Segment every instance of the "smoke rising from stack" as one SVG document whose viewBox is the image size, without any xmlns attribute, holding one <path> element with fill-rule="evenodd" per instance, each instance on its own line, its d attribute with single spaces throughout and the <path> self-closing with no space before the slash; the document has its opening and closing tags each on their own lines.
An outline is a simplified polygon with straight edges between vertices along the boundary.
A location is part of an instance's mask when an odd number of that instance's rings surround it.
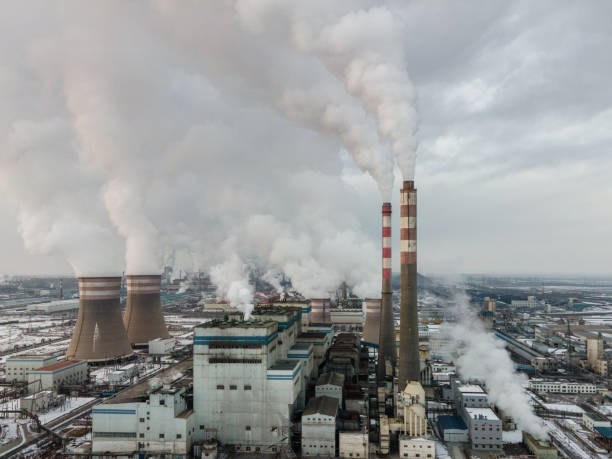
<svg viewBox="0 0 612 459">
<path fill-rule="evenodd" d="M 524 387 L 527 381 L 527 377 L 514 371 L 514 365 L 503 343 L 486 330 L 470 305 L 466 293 L 460 293 L 455 296 L 455 308 L 451 311 L 458 322 L 443 323 L 442 332 L 450 338 L 447 352 L 451 360 L 456 358 L 455 362 L 460 376 L 467 379 L 478 379 L 486 384 L 489 400 L 513 418 L 519 429 L 526 431 L 539 438 L 544 439 L 548 437 L 546 430 L 539 419 L 534 413 L 529 403 L 530 398 L 526 393 Z"/>
<path fill-rule="evenodd" d="M 210 272 L 212 282 L 217 286 L 217 294 L 222 298 L 228 301 L 230 305 L 240 310 L 244 315 L 245 320 L 249 318 L 254 306 L 254 288 L 249 282 L 249 277 L 246 265 L 239 259 L 237 255 L 231 255 L 224 263 L 214 266 Z"/>
<path fill-rule="evenodd" d="M 224 2 L 131 4 L 112 1 L 90 7 L 71 1 L 63 9 L 41 1 L 39 16 L 18 5 L 7 8 L 0 34 L 5 65 L 10 75 L 0 83 L 3 107 L 17 107 L 0 115 L 0 174 L 7 179 L 2 185 L 19 207 L 21 232 L 28 248 L 37 253 L 58 253 L 70 262 L 77 274 L 117 274 L 126 263 L 128 274 L 159 273 L 163 254 L 176 250 L 178 264 L 187 268 L 211 270 L 227 261 L 217 249 L 231 239 L 238 241 L 231 255 L 285 272 L 304 296 L 326 296 L 345 278 L 360 296 L 378 295 L 377 227 L 367 209 L 378 205 L 375 197 L 355 196 L 355 189 L 343 181 L 340 148 L 349 150 L 357 166 L 373 175 L 384 195 L 390 188 L 392 158 L 387 142 L 394 146 L 388 126 L 381 130 L 380 104 L 385 103 L 378 82 L 371 87 L 374 103 L 379 105 L 373 118 L 363 96 L 370 94 L 365 80 L 349 85 L 341 75 L 352 62 L 369 54 L 397 66 L 396 52 L 386 54 L 389 38 L 370 36 L 370 46 L 344 26 L 355 7 L 350 3 L 309 2 L 305 29 L 324 31 L 326 42 L 305 44 L 298 35 L 289 47 L 283 37 L 292 35 L 301 27 L 293 20 L 264 23 L 266 33 L 252 33 L 240 25 L 236 10 Z M 249 232 L 249 221 L 259 216 L 270 216 L 279 240 L 270 245 L 266 234 Z M 241 272 L 222 289 L 249 305 Z M 304 96 L 320 90 L 322 95 L 307 105 Z M 366 10 L 367 18 L 385 16 Z M 23 30 L 40 31 L 24 37 Z M 27 91 L 15 83 L 26 81 Z M 255 244 L 240 241 L 249 236 Z M 322 53 L 329 44 L 329 57 Z"/>
</svg>

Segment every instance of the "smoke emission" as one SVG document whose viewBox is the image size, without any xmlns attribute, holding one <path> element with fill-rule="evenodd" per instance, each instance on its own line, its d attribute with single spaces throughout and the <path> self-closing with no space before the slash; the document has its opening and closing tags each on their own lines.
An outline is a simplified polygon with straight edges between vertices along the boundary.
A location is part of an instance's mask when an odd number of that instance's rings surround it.
<svg viewBox="0 0 612 459">
<path fill-rule="evenodd" d="M 470 306 L 467 295 L 463 292 L 455 295 L 453 308 L 451 312 L 457 322 L 444 322 L 441 330 L 450 340 L 447 351 L 448 358 L 455 361 L 459 373 L 462 378 L 479 380 L 485 383 L 490 401 L 514 419 L 519 429 L 527 432 L 539 438 L 544 439 L 548 437 L 546 430 L 540 419 L 534 414 L 529 402 L 530 398 L 526 393 L 524 387 L 527 382 L 527 377 L 515 371 L 514 365 L 503 343 L 494 337 L 492 333 L 486 330 L 474 311 Z"/>
<path fill-rule="evenodd" d="M 389 9 L 368 9 L 367 3 L 318 1 L 303 3 L 160 2 L 127 4 L 113 0 L 91 4 L 68 0 L 60 5 L 42 1 L 36 4 L 37 16 L 22 4 L 12 4 L 0 20 L 0 45 L 4 72 L 0 82 L 0 172 L 2 187 L 18 209 L 20 230 L 27 248 L 36 253 L 59 254 L 69 261 L 77 274 L 158 274 L 167 254 L 173 254 L 175 266 L 236 276 L 226 280 L 220 290 L 237 304 L 252 304 L 243 270 L 218 268 L 246 261 L 288 274 L 295 289 L 306 296 L 327 296 L 345 279 L 357 294 L 371 297 L 379 292 L 379 199 L 370 187 L 376 182 L 383 196 L 389 194 L 393 178 L 393 154 L 406 156 L 415 125 L 408 126 L 410 97 L 399 42 L 393 41 L 396 25 L 363 40 L 355 30 L 374 21 L 396 21 Z M 345 178 L 347 150 L 354 166 L 372 176 L 357 187 Z M 260 20 L 259 31 L 248 23 Z"/>
<path fill-rule="evenodd" d="M 241 261 L 236 254 L 227 259 L 224 263 L 215 266 L 210 270 L 211 279 L 217 287 L 217 292 L 220 297 L 226 299 L 230 305 L 238 309 L 243 312 L 245 320 L 249 319 L 254 307 L 254 288 L 249 282 L 249 278 L 247 268 Z"/>
</svg>

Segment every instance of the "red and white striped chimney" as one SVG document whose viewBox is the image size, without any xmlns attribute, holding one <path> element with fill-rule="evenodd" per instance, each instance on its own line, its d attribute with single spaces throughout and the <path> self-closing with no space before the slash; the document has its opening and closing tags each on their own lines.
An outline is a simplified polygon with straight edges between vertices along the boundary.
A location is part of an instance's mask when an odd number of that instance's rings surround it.
<svg viewBox="0 0 612 459">
<path fill-rule="evenodd" d="M 417 296 L 417 191 L 414 186 L 414 181 L 404 181 L 400 196 L 401 212 L 401 284 L 400 307 L 400 346 L 399 369 L 399 389 L 403 390 L 408 380 L 420 381 L 420 371 L 418 325 Z"/>
<path fill-rule="evenodd" d="M 382 204 L 382 281 L 381 304 L 381 316 L 377 373 L 379 381 L 384 380 L 387 375 L 386 366 L 386 362 L 390 361 L 393 366 L 396 360 L 393 313 L 392 306 L 392 250 L 391 227 L 391 217 L 392 213 L 391 204 L 387 202 Z"/>
</svg>

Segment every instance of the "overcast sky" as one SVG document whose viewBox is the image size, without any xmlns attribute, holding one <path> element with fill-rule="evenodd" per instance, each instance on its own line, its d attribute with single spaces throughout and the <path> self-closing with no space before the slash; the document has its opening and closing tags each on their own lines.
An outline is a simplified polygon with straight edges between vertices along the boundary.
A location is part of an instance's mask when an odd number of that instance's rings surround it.
<svg viewBox="0 0 612 459">
<path fill-rule="evenodd" d="M 161 257 L 187 269 L 208 268 L 236 255 L 291 271 L 308 289 L 323 276 L 347 277 L 371 290 L 368 279 L 379 274 L 381 194 L 347 140 L 327 125 L 321 126 L 314 101 L 308 113 L 287 106 L 287 95 L 308 88 L 310 96 L 324 92 L 356 113 L 365 113 L 359 98 L 345 92 L 341 73 L 343 56 L 330 55 L 322 39 L 311 46 L 292 45 L 285 29 L 293 27 L 290 18 L 283 27 L 284 7 L 274 10 L 274 2 L 244 1 L 184 6 L 162 1 L 139 5 L 110 2 L 42 2 L 39 9 L 6 3 L 0 16 L 0 191 L 0 273 L 69 274 L 103 257 L 120 272 L 124 263 L 144 271 Z M 418 120 L 415 176 L 419 195 L 419 271 L 426 273 L 527 273 L 612 274 L 612 58 L 612 3 L 605 1 L 580 2 L 442 1 L 388 1 L 386 7 L 398 25 L 389 56 L 395 60 L 398 49 L 414 88 Z M 329 3 L 313 1 L 306 16 L 317 24 L 381 3 L 365 1 Z M 399 270 L 399 191 L 401 173 L 394 167 L 394 268 Z M 385 31 L 363 31 L 370 40 L 386 43 Z M 375 129 L 372 113 L 363 120 L 363 132 Z M 261 14 L 260 3 L 273 9 Z M 390 149 L 380 157 L 392 158 Z"/>
</svg>

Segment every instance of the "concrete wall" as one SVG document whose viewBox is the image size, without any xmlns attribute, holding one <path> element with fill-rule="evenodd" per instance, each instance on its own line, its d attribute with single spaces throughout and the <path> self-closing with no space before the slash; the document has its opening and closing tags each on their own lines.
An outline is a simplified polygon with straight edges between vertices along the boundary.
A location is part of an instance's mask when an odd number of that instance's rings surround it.
<svg viewBox="0 0 612 459">
<path fill-rule="evenodd" d="M 302 455 L 307 456 L 335 456 L 335 417 L 323 415 L 318 413 L 306 416 L 302 416 Z"/>
<path fill-rule="evenodd" d="M 369 442 L 367 433 L 347 431 L 347 432 L 339 432 L 339 457 L 344 458 L 368 458 L 368 450 Z"/>
</svg>

